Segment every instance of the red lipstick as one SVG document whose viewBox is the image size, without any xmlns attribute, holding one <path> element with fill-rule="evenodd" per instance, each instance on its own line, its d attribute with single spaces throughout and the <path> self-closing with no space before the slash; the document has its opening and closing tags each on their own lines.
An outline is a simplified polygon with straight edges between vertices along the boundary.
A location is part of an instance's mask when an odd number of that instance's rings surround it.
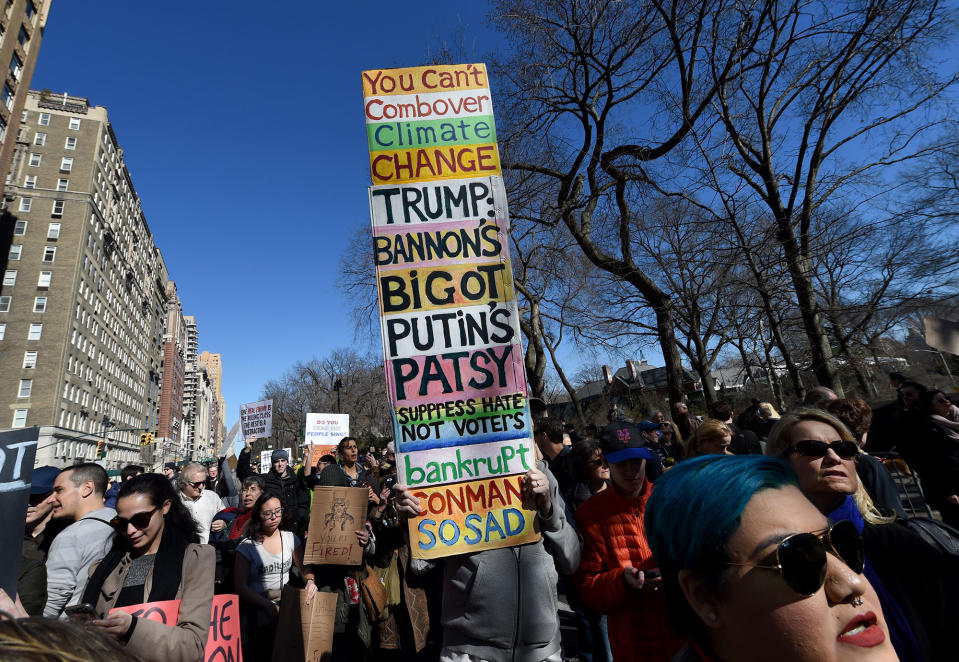
<svg viewBox="0 0 959 662">
<path fill-rule="evenodd" d="M 885 635 L 882 629 L 877 625 L 877 616 L 870 611 L 863 614 L 855 616 L 845 627 L 837 638 L 840 642 L 866 648 L 878 646 L 885 641 Z"/>
</svg>

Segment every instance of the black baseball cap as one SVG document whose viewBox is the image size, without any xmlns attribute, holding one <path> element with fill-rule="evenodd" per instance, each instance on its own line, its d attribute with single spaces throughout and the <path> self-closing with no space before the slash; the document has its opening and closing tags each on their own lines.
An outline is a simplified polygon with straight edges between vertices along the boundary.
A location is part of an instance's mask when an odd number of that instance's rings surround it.
<svg viewBox="0 0 959 662">
<path fill-rule="evenodd" d="M 647 447 L 647 441 L 642 435 L 640 430 L 635 424 L 622 421 L 617 421 L 603 428 L 599 436 L 600 446 L 606 460 L 611 463 L 616 463 L 635 458 L 650 460 L 657 460 L 656 456 L 652 450 Z"/>
</svg>

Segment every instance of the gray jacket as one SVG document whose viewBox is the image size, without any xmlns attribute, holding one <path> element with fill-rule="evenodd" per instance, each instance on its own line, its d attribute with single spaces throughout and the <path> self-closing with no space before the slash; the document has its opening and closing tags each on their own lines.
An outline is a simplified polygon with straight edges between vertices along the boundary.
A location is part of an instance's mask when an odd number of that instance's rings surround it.
<svg viewBox="0 0 959 662">
<path fill-rule="evenodd" d="M 538 518 L 543 540 L 532 544 L 484 551 L 445 559 L 443 605 L 444 648 L 492 662 L 539 662 L 560 651 L 561 643 L 558 615 L 557 594 L 558 573 L 572 574 L 579 564 L 582 542 L 574 527 L 566 520 L 564 503 L 560 495 L 557 482 L 541 460 L 537 465 L 549 478 L 552 514 L 549 519 Z"/>
<path fill-rule="evenodd" d="M 67 527 L 55 537 L 49 551 L 47 561 L 47 599 L 43 612 L 44 617 L 58 617 L 66 606 L 77 604 L 87 583 L 90 565 L 103 558 L 112 547 L 114 530 L 109 522 L 117 515 L 113 508 L 103 508 L 91 512 Z"/>
</svg>

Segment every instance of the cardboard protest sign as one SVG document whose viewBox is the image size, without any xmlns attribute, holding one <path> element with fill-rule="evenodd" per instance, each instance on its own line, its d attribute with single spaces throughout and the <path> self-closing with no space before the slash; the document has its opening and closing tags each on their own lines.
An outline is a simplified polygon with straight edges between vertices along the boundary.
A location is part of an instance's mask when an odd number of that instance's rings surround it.
<svg viewBox="0 0 959 662">
<path fill-rule="evenodd" d="M 539 540 L 539 533 L 534 527 L 536 512 L 524 507 L 521 490 L 522 474 L 508 477 L 416 489 L 412 492 L 419 500 L 424 513 L 410 520 L 410 548 L 418 558 L 434 558 L 480 551 L 500 547 L 507 541 L 510 546 Z"/>
<path fill-rule="evenodd" d="M 473 490 L 485 489 L 500 477 L 524 473 L 535 465 L 524 359 L 509 250 L 509 212 L 500 168 L 491 98 L 485 64 L 460 64 L 362 72 L 372 183 L 369 198 L 387 386 L 393 412 L 398 471 L 408 485 L 428 488 L 469 481 Z M 507 546 L 538 539 L 531 528 L 506 522 L 507 510 L 514 505 L 496 504 L 495 521 L 507 523 L 500 538 L 492 531 L 483 548 Z M 414 556 L 441 556 L 469 551 L 460 543 L 412 549 Z M 491 511 L 478 509 L 474 514 L 485 519 Z M 417 537 L 414 521 L 410 522 L 411 540 Z M 462 511 L 458 521 L 465 525 L 468 512 Z"/>
<path fill-rule="evenodd" d="M 272 420 L 272 411 L 273 401 L 271 399 L 242 405 L 240 406 L 240 419 L 243 438 L 245 439 L 254 434 L 261 438 L 271 436 Z"/>
<path fill-rule="evenodd" d="M 39 437 L 39 427 L 26 428 L 0 433 L 0 530 L 5 532 L 6 542 L 0 546 L 0 587 L 10 596 L 16 596 L 22 549 L 22 533 L 24 528 L 36 451 Z"/>
<path fill-rule="evenodd" d="M 234 594 L 214 595 L 209 633 L 202 662 L 242 662 L 241 625 L 239 611 L 239 597 Z"/>
<path fill-rule="evenodd" d="M 260 454 L 260 473 L 265 475 L 271 468 L 272 464 L 271 457 L 274 450 L 263 450 Z M 283 449 L 287 452 L 289 458 L 292 464 L 293 453 L 291 448 L 288 447 Z"/>
<path fill-rule="evenodd" d="M 180 600 L 172 600 L 170 601 L 162 601 L 117 607 L 110 610 L 110 613 L 121 612 L 125 612 L 137 617 L 155 621 L 172 627 L 176 626 L 179 612 Z"/>
<path fill-rule="evenodd" d="M 304 555 L 304 563 L 325 564 L 358 565 L 362 560 L 362 550 L 354 533 L 365 525 L 368 505 L 368 488 L 336 487 L 315 487 L 314 492 L 308 534 Z"/>
<path fill-rule="evenodd" d="M 324 662 L 332 653 L 337 597 L 336 593 L 317 592 L 310 603 L 306 605 L 306 590 L 286 586 L 282 593 L 272 656 L 273 662 L 287 662 L 301 660 L 308 662 Z"/>
<path fill-rule="evenodd" d="M 310 447 L 310 462 L 308 466 L 315 467 L 320 458 L 326 455 L 336 455 L 337 445 L 315 445 Z"/>
</svg>

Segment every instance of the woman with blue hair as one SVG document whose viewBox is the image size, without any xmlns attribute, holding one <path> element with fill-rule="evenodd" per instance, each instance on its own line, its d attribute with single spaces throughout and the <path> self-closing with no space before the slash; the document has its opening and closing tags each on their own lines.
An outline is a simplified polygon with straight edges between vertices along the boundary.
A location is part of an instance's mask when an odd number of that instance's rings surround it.
<svg viewBox="0 0 959 662">
<path fill-rule="evenodd" d="M 844 521 L 831 524 L 799 490 L 794 472 L 781 460 L 748 454 L 743 456 L 704 456 L 678 464 L 659 479 L 646 507 L 645 528 L 652 552 L 660 566 L 671 622 L 691 639 L 673 662 L 750 662 L 754 661 L 799 662 L 897 661 L 877 596 L 862 574 L 863 564 L 862 541 L 854 526 Z"/>
</svg>

